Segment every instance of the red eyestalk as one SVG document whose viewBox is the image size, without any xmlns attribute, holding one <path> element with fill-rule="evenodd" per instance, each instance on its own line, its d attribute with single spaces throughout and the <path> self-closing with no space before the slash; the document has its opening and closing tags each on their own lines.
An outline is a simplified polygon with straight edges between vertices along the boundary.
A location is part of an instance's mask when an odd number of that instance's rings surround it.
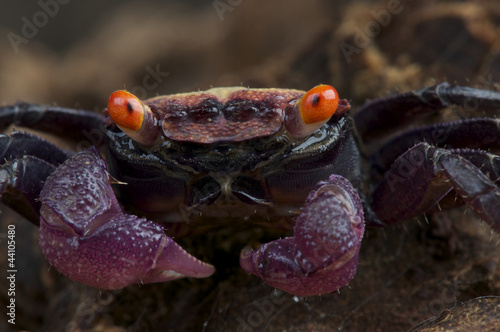
<svg viewBox="0 0 500 332">
<path fill-rule="evenodd" d="M 124 90 L 119 90 L 112 93 L 108 101 L 108 111 L 110 116 L 119 128 L 126 134 L 135 141 L 143 145 L 148 146 L 153 145 L 157 138 L 159 131 L 159 127 L 156 119 L 150 108 L 134 95 Z"/>
</svg>

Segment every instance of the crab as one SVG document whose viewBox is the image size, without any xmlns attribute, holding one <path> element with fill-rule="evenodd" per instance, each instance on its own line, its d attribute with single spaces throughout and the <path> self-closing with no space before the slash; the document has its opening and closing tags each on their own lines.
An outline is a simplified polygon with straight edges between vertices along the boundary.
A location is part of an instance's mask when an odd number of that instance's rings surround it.
<svg viewBox="0 0 500 332">
<path fill-rule="evenodd" d="M 365 226 L 386 226 L 432 211 L 465 204 L 495 231 L 500 233 L 500 157 L 496 154 L 500 145 L 500 120 L 495 118 L 473 118 L 452 122 L 427 125 L 398 132 L 386 140 L 387 133 L 421 117 L 427 117 L 449 106 L 474 104 L 477 112 L 496 112 L 500 106 L 500 93 L 442 83 L 435 86 L 372 100 L 352 115 L 349 102 L 341 98 L 331 85 L 319 85 L 306 92 L 292 89 L 253 89 L 241 87 L 215 88 L 204 91 L 160 96 L 143 101 L 124 89 L 113 92 L 103 115 L 88 111 L 24 103 L 0 108 L 0 130 L 15 125 L 51 132 L 78 140 L 91 139 L 95 145 L 77 152 L 67 151 L 31 133 L 17 132 L 0 136 L 0 192 L 2 201 L 40 227 L 39 236 L 40 247 L 50 264 L 70 279 L 101 289 L 117 289 L 138 283 L 157 283 L 187 277 L 203 278 L 214 274 L 214 266 L 195 258 L 173 240 L 190 230 L 242 226 L 281 229 L 287 235 L 253 249 L 249 246 L 241 249 L 240 266 L 273 287 L 301 296 L 319 295 L 334 292 L 347 285 L 355 276 Z M 97 149 L 105 150 L 106 162 Z"/>
</svg>

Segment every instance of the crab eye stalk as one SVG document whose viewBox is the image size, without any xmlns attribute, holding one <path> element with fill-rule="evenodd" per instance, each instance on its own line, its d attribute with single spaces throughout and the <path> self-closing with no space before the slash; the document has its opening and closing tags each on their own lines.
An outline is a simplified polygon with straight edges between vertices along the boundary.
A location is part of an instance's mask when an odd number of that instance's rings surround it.
<svg viewBox="0 0 500 332">
<path fill-rule="evenodd" d="M 319 85 L 307 91 L 301 98 L 296 100 L 294 105 L 290 107 L 286 110 L 285 125 L 290 134 L 294 137 L 301 138 L 309 135 L 321 127 L 330 119 L 337 109 L 339 102 L 339 98 L 336 90 L 332 87 L 328 85 Z"/>
<path fill-rule="evenodd" d="M 159 131 L 159 127 L 156 119 L 149 107 L 141 102 L 141 100 L 134 95 L 124 90 L 119 90 L 112 93 L 108 101 L 108 111 L 112 119 L 121 130 L 131 138 L 142 145 L 149 146 L 153 145 L 157 138 Z"/>
</svg>

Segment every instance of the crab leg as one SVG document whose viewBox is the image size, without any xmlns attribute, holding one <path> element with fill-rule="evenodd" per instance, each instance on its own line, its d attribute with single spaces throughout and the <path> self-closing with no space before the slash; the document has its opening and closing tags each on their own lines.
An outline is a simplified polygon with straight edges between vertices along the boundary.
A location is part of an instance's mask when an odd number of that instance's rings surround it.
<svg viewBox="0 0 500 332">
<path fill-rule="evenodd" d="M 483 111 L 492 111 L 496 112 L 500 106 L 500 92 L 477 89 L 468 87 L 452 86 L 445 82 L 434 86 L 429 87 L 416 91 L 412 91 L 387 97 L 375 99 L 363 105 L 354 116 L 354 120 L 359 134 L 365 141 L 385 135 L 408 123 L 415 123 L 417 118 L 435 113 L 451 105 L 461 105 L 465 107 L 471 107 Z"/>
<path fill-rule="evenodd" d="M 496 231 L 500 233 L 500 189 L 498 183 L 500 179 L 500 157 L 494 155 L 484 151 L 467 149 L 446 150 L 441 148 L 436 148 L 426 143 L 420 143 L 396 159 L 372 195 L 372 206 L 378 217 L 385 223 L 392 223 L 404 220 L 426 212 L 441 201 L 444 197 L 454 189 L 460 199 L 458 202 L 464 202 Z"/>
<path fill-rule="evenodd" d="M 42 187 L 45 180 L 55 169 L 59 165 L 70 156 L 70 154 L 47 141 L 41 138 L 31 134 L 23 132 L 14 132 L 9 135 L 0 135 L 0 159 L 3 163 L 0 167 L 0 194 L 2 201 L 35 224 L 38 225 L 39 221 L 39 212 L 41 203 L 38 199 Z"/>
<path fill-rule="evenodd" d="M 40 105 L 21 102 L 14 105 L 0 108 L 0 131 L 3 131 L 11 125 L 22 126 L 53 133 L 76 139 L 88 139 L 96 134 L 92 130 L 101 130 L 104 126 L 104 116 L 90 111 L 72 109 L 53 106 Z M 95 144 L 105 143 L 103 142 L 95 142 Z"/>
<path fill-rule="evenodd" d="M 29 155 L 45 161 L 55 166 L 58 166 L 74 153 L 72 152 L 66 151 L 60 148 L 46 140 L 38 136 L 25 132 L 13 132 L 9 135 L 0 135 L 0 159 L 1 161 L 14 159 Z"/>
<path fill-rule="evenodd" d="M 471 118 L 455 122 L 435 124 L 414 129 L 398 135 L 387 142 L 372 156 L 372 164 L 376 166 L 380 171 L 385 172 L 396 159 L 414 145 L 421 142 L 426 142 L 435 146 L 449 149 L 452 148 L 478 148 L 483 150 L 494 149 L 500 146 L 500 119 L 486 118 Z"/>
<path fill-rule="evenodd" d="M 40 181 L 40 178 L 47 178 L 56 168 L 49 163 L 31 156 L 26 156 L 21 158 L 12 160 L 0 167 L 0 194 L 2 202 L 8 205 L 13 209 L 36 225 L 39 223 L 39 216 L 40 202 L 37 200 L 44 183 Z"/>
<path fill-rule="evenodd" d="M 244 249 L 240 257 L 240 265 L 247 271 L 261 278 L 270 285 L 296 295 L 306 296 L 323 294 L 333 292 L 347 285 L 354 276 L 356 272 L 361 241 L 364 231 L 363 210 L 361 202 L 355 190 L 347 179 L 337 175 L 331 175 L 328 181 L 320 182 L 315 190 L 310 193 L 306 201 L 305 207 L 296 220 L 293 236 L 263 244 L 258 250 Z"/>
<path fill-rule="evenodd" d="M 80 153 L 69 159 L 48 178 L 40 196 L 42 202 L 40 226 L 40 245 L 49 262 L 60 272 L 72 279 L 96 288 L 117 289 L 136 283 L 146 283 L 161 282 L 189 276 L 196 277 L 206 277 L 213 273 L 214 267 L 198 260 L 189 254 L 165 234 L 162 227 L 146 219 L 124 213 L 118 203 L 109 182 L 105 164 L 95 149 L 91 148 Z"/>
</svg>

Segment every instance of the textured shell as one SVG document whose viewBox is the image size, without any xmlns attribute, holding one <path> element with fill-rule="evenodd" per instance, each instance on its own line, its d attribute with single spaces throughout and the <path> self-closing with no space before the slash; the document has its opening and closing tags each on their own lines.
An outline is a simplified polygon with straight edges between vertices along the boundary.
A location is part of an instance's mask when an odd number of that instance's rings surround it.
<svg viewBox="0 0 500 332">
<path fill-rule="evenodd" d="M 236 142 L 258 137 L 271 135 L 279 131 L 282 125 L 286 107 L 292 102 L 303 95 L 304 91 L 285 89 L 251 89 L 239 87 L 226 87 L 197 92 L 161 96 L 144 101 L 153 111 L 160 115 L 163 133 L 167 138 L 180 141 L 188 141 L 200 143 L 210 143 L 222 141 L 231 141 Z"/>
</svg>

